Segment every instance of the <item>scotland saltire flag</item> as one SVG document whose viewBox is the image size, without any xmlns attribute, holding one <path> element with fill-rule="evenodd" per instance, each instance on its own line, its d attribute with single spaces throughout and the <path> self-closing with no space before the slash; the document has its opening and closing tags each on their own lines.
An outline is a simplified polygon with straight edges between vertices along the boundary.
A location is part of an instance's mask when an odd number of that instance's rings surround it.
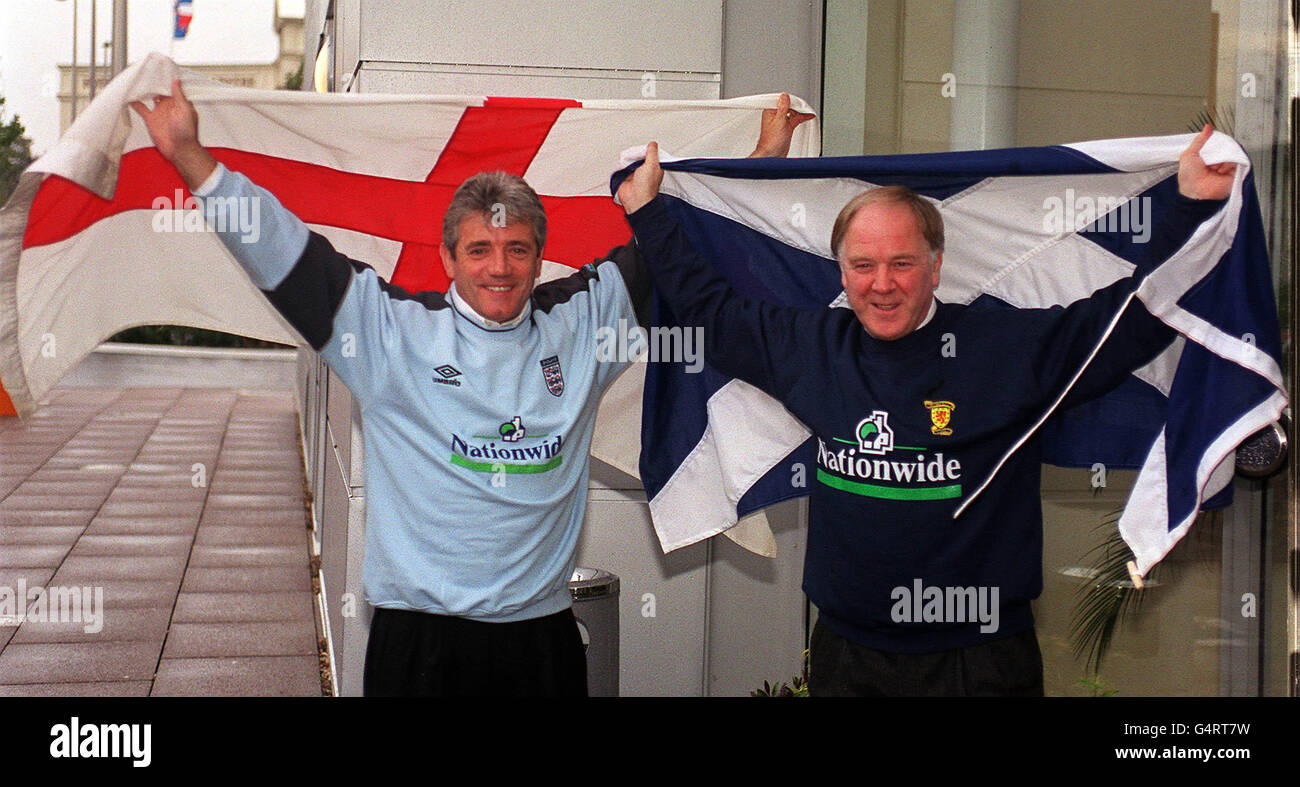
<svg viewBox="0 0 1300 787">
<path fill-rule="evenodd" d="M 945 219 L 946 245 L 939 300 L 966 303 L 992 297 L 1023 309 L 1067 304 L 1132 273 L 1144 241 L 1176 192 L 1177 160 L 1192 134 L 1032 148 L 880 157 L 666 161 L 663 194 L 694 244 L 743 294 L 781 304 L 813 308 L 845 306 L 837 265 L 828 246 L 833 219 L 850 197 L 873 185 L 904 184 L 937 202 Z M 1199 509 L 1229 503 L 1235 446 L 1280 416 L 1286 406 L 1278 325 L 1260 214 L 1247 157 L 1233 139 L 1216 132 L 1201 151 L 1208 164 L 1231 160 L 1239 164 L 1232 194 L 1221 209 L 1146 277 L 1136 293 L 1149 310 L 1182 334 L 1164 353 L 1103 398 L 1071 410 L 1042 413 L 1045 460 L 1058 465 L 1138 469 L 1140 473 L 1119 525 L 1142 574 L 1159 561 L 1187 530 Z M 724 531 L 746 514 L 808 491 L 791 483 L 799 469 L 815 467 L 809 432 L 778 403 L 748 384 L 723 377 L 707 366 L 700 374 L 685 374 L 684 364 L 648 364 L 643 418 L 641 471 L 657 533 L 666 552 Z M 656 320 L 667 313 L 659 301 Z"/>
</svg>

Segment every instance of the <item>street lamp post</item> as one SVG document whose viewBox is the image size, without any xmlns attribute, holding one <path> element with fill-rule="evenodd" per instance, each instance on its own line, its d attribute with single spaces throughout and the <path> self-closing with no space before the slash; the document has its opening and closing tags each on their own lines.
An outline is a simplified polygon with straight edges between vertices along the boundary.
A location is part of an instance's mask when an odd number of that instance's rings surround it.
<svg viewBox="0 0 1300 787">
<path fill-rule="evenodd" d="M 126 0 L 113 0 L 111 43 L 107 41 L 102 44 L 106 51 L 105 65 L 110 71 L 110 79 L 126 68 L 127 58 L 127 13 Z M 79 72 L 77 39 L 78 35 L 78 18 L 79 0 L 72 0 L 73 18 L 72 31 L 71 78 L 71 120 L 76 121 L 78 109 L 79 89 L 78 80 Z M 92 101 L 97 91 L 97 57 L 95 46 L 97 13 L 96 12 L 96 0 L 91 0 L 91 23 L 89 53 L 90 78 L 89 83 L 89 97 Z M 111 64 L 106 55 L 111 46 Z"/>
</svg>

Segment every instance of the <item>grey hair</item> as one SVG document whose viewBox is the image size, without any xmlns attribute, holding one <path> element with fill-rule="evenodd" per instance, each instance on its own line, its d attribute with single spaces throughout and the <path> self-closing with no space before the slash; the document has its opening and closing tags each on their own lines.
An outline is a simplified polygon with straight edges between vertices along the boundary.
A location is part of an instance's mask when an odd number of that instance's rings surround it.
<svg viewBox="0 0 1300 787">
<path fill-rule="evenodd" d="M 944 251 L 945 237 L 943 222 L 940 212 L 932 203 L 914 191 L 902 185 L 892 185 L 872 188 L 854 197 L 842 208 L 833 225 L 831 241 L 833 253 L 839 260 L 842 245 L 852 219 L 863 208 L 872 204 L 882 203 L 903 205 L 910 209 L 916 219 L 918 227 L 929 249 L 929 256 L 931 263 Z"/>
<path fill-rule="evenodd" d="M 473 214 L 485 214 L 490 224 L 498 215 L 508 223 L 519 221 L 527 222 L 532 228 L 538 254 L 545 246 L 547 220 L 541 201 L 536 193 L 521 177 L 498 171 L 479 173 L 466 179 L 456 190 L 443 218 L 442 243 L 454 253 L 459 237 L 460 224 L 463 219 Z"/>
</svg>

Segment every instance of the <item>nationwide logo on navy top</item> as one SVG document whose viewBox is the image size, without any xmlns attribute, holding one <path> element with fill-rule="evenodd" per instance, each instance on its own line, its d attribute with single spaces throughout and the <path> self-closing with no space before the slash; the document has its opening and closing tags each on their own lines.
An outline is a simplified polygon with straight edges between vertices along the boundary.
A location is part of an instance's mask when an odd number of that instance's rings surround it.
<svg viewBox="0 0 1300 787">
<path fill-rule="evenodd" d="M 545 382 L 549 393 L 557 397 L 562 395 L 564 388 L 564 384 L 562 373 L 558 356 L 552 356 L 540 361 Z"/>
<path fill-rule="evenodd" d="M 856 428 L 856 435 L 860 450 L 868 454 L 884 455 L 893 449 L 893 430 L 888 424 L 888 412 L 876 410 L 869 416 L 860 421 Z"/>
<path fill-rule="evenodd" d="M 960 461 L 924 446 L 895 445 L 895 432 L 889 424 L 889 413 L 877 409 L 857 423 L 852 440 L 831 435 L 828 442 L 818 435 L 817 469 L 816 479 L 825 486 L 860 496 L 903 501 L 937 500 L 959 498 L 962 494 Z M 940 429 L 940 419 L 945 427 L 953 405 L 949 402 L 927 402 L 931 407 L 932 429 Z M 941 405 L 947 405 L 947 415 L 938 413 Z"/>
<path fill-rule="evenodd" d="M 431 378 L 436 383 L 445 384 L 460 387 L 461 381 L 455 378 L 463 374 L 453 366 L 449 364 L 444 364 L 433 369 L 439 375 Z"/>
</svg>

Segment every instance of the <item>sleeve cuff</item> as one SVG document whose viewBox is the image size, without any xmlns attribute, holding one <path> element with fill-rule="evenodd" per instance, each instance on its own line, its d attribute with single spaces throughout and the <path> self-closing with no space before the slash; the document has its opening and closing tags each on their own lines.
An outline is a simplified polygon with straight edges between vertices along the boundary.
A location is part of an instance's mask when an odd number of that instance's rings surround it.
<svg viewBox="0 0 1300 787">
<path fill-rule="evenodd" d="M 639 226 L 643 226 L 648 222 L 668 218 L 667 208 L 661 195 L 656 195 L 652 200 L 635 211 L 627 215 L 627 220 L 635 233 Z"/>
<path fill-rule="evenodd" d="M 227 171 L 223 164 L 219 163 L 201 185 L 192 190 L 193 196 L 201 198 L 210 195 L 218 186 L 225 172 Z"/>
</svg>

